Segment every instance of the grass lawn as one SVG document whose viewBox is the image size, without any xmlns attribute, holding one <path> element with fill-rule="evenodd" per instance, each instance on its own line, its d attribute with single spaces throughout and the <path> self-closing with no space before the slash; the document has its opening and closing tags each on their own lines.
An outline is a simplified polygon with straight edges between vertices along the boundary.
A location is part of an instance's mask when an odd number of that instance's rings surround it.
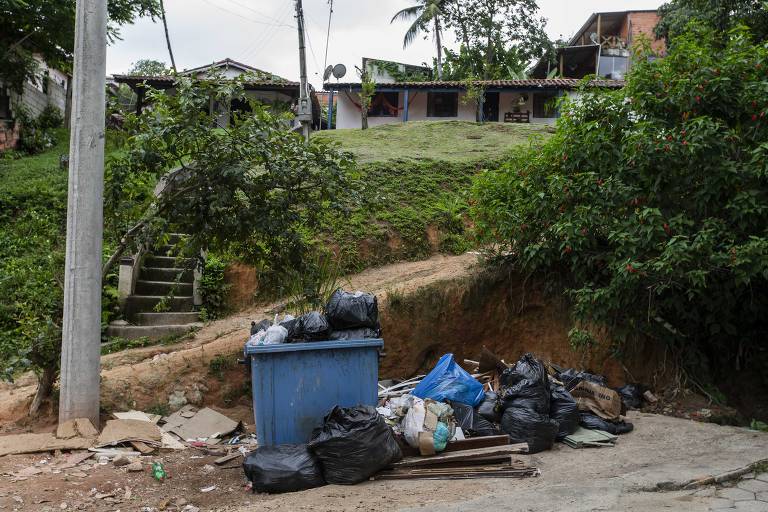
<svg viewBox="0 0 768 512">
<path fill-rule="evenodd" d="M 472 162 L 487 159 L 496 159 L 504 155 L 506 151 L 515 146 L 528 143 L 531 138 L 547 137 L 549 128 L 543 125 L 488 123 L 484 124 L 462 121 L 417 121 L 372 127 L 368 130 L 350 129 L 323 131 L 313 136 L 326 140 L 339 142 L 344 149 L 353 153 L 360 163 L 383 162 L 395 160 L 414 161 Z"/>
</svg>

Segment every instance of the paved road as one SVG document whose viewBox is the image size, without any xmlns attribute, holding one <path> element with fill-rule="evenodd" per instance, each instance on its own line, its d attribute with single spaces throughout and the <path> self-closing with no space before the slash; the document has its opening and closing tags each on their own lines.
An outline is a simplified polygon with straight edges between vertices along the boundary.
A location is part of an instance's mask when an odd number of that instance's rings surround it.
<svg viewBox="0 0 768 512">
<path fill-rule="evenodd" d="M 328 486 L 308 491 L 277 496 L 255 496 L 247 506 L 237 508 L 238 512 L 271 510 L 366 511 L 419 511 L 462 512 L 466 511 L 515 512 L 649 511 L 664 510 L 708 512 L 726 506 L 739 511 L 768 511 L 765 489 L 768 475 L 762 474 L 743 480 L 731 488 L 713 487 L 690 491 L 665 492 L 657 488 L 710 475 L 718 475 L 768 458 L 768 434 L 732 427 L 725 427 L 656 415 L 632 412 L 629 419 L 635 424 L 635 431 L 622 437 L 615 448 L 574 450 L 560 443 L 551 451 L 528 456 L 528 460 L 541 469 L 543 476 L 522 480 L 400 481 L 370 482 L 352 487 Z"/>
</svg>

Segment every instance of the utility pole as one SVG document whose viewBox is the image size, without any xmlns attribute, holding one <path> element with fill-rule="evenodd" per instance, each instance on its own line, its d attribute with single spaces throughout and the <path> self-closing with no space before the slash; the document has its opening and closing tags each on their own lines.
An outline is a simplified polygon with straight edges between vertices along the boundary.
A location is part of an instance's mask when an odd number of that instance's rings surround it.
<svg viewBox="0 0 768 512">
<path fill-rule="evenodd" d="M 312 104 L 309 95 L 309 90 L 307 77 L 305 47 L 304 26 L 304 17 L 303 13 L 302 0 L 295 0 L 299 42 L 300 74 L 300 94 L 297 111 L 297 118 L 301 124 L 302 128 L 302 134 L 308 144 L 310 133 L 310 128 L 312 120 Z"/>
<path fill-rule="evenodd" d="M 59 423 L 76 418 L 89 418 L 98 429 L 100 381 L 101 295 L 102 284 L 101 271 L 103 220 L 103 183 L 104 163 L 107 0 L 77 0 L 74 49 L 73 97 L 70 144 L 66 248 L 60 389 Z"/>
<path fill-rule="evenodd" d="M 173 71 L 176 74 L 177 70 L 174 57 L 172 50 L 171 43 L 169 35 L 167 22 L 166 17 L 166 13 L 163 0 L 160 0 L 161 15 L 164 28 L 166 41 Z"/>
</svg>

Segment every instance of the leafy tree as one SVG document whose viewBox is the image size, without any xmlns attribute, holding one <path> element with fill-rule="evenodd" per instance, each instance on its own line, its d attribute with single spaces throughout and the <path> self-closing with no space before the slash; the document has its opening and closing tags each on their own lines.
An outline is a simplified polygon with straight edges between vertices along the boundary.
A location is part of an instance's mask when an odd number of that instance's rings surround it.
<svg viewBox="0 0 768 512">
<path fill-rule="evenodd" d="M 150 59 L 140 59 L 131 65 L 131 67 L 126 74 L 131 75 L 156 76 L 167 75 L 170 71 L 164 62 Z"/>
<path fill-rule="evenodd" d="M 129 140 L 124 154 L 108 166 L 105 194 L 108 224 L 113 232 L 123 233 L 119 240 L 111 241 L 116 250 L 105 264 L 104 275 L 125 250 L 139 242 L 161 237 L 171 228 L 191 234 L 185 248 L 193 255 L 204 249 L 224 253 L 236 247 L 246 247 L 250 261 L 264 270 L 280 272 L 289 268 L 300 269 L 310 242 L 305 235 L 317 227 L 321 215 L 341 201 L 352 162 L 349 156 L 317 139 L 307 146 L 301 137 L 287 129 L 287 118 L 274 115 L 264 106 L 248 98 L 244 91 L 245 75 L 234 80 L 223 80 L 219 77 L 200 81 L 185 77 L 178 79 L 174 96 L 152 90 L 147 94 L 154 108 L 138 116 L 128 116 L 126 127 L 135 134 Z M 242 115 L 232 111 L 230 126 L 211 130 L 219 113 L 209 113 L 210 100 L 226 105 L 235 99 L 249 103 L 252 111 Z M 159 196 L 154 196 L 153 187 L 162 174 L 165 187 Z"/>
<path fill-rule="evenodd" d="M 763 40 L 768 39 L 768 3 L 764 0 L 671 0 L 660 7 L 659 12 L 661 19 L 655 30 L 657 37 L 671 40 L 687 30 L 688 25 L 692 20 L 701 23 L 718 33 L 726 40 L 729 29 L 739 24 L 744 24 L 749 27 L 757 40 Z"/>
<path fill-rule="evenodd" d="M 764 345 L 768 329 L 765 313 L 768 307 L 768 98 L 768 47 L 754 42 L 744 26 L 730 31 L 725 45 L 709 27 L 699 27 L 676 38 L 666 58 L 650 61 L 638 55 L 624 91 L 583 90 L 578 102 L 565 102 L 555 136 L 542 146 L 517 153 L 504 168 L 481 175 L 474 188 L 478 230 L 505 250 L 509 262 L 521 270 L 560 277 L 579 322 L 609 326 L 618 341 L 640 333 L 668 343 L 690 368 L 707 359 L 724 371 L 747 364 Z M 583 331 L 573 330 L 573 337 L 583 342 Z"/>
<path fill-rule="evenodd" d="M 549 40 L 544 31 L 545 19 L 537 17 L 538 7 L 536 0 L 451 0 L 444 3 L 446 25 L 456 32 L 458 41 L 463 47 L 458 56 L 464 61 L 463 67 L 470 67 L 471 74 L 486 79 L 500 78 L 511 69 L 515 71 L 523 71 L 530 61 L 543 55 L 550 45 Z"/>
<path fill-rule="evenodd" d="M 411 44 L 422 31 L 427 32 L 432 30 L 435 42 L 437 54 L 436 67 L 438 80 L 442 80 L 442 38 L 444 11 L 445 5 L 447 0 L 417 0 L 417 5 L 403 9 L 394 15 L 391 21 L 392 24 L 395 20 L 409 21 L 413 20 L 404 37 L 403 47 L 406 48 Z"/>
<path fill-rule="evenodd" d="M 368 129 L 368 112 L 370 108 L 372 99 L 375 95 L 376 85 L 369 72 L 365 70 L 358 68 L 358 72 L 361 79 L 361 90 L 359 94 L 361 105 L 361 120 L 362 124 L 361 128 L 364 130 Z"/>
<path fill-rule="evenodd" d="M 40 53 L 46 62 L 66 70 L 71 68 L 74 48 L 75 10 L 75 0 L 15 0 L 0 3 L 0 17 L 3 21 L 3 28 L 0 32 L 0 80 L 13 91 L 21 92 L 24 82 L 29 79 L 33 79 L 37 69 L 31 53 Z M 155 16 L 159 14 L 157 0 L 108 0 L 109 24 L 108 35 L 111 41 L 119 38 L 119 26 L 131 23 L 136 18 L 142 16 Z"/>
</svg>

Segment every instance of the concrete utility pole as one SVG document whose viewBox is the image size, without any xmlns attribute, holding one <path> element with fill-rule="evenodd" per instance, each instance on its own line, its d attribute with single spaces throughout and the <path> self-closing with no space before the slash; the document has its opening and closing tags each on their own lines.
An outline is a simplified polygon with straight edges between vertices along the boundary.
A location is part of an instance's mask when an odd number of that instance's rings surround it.
<svg viewBox="0 0 768 512">
<path fill-rule="evenodd" d="M 295 0 L 299 42 L 300 72 L 300 94 L 297 112 L 297 118 L 302 126 L 302 133 L 307 143 L 309 142 L 310 132 L 310 128 L 312 120 L 312 104 L 309 95 L 309 89 L 307 77 L 305 48 L 304 25 L 304 17 L 303 13 L 302 0 Z"/>
<path fill-rule="evenodd" d="M 101 271 L 103 220 L 103 185 L 104 161 L 107 0 L 77 0 L 74 50 L 73 97 L 70 146 L 65 274 L 60 390 L 59 423 L 76 418 L 89 418 L 98 428 L 100 383 L 101 293 L 102 284 Z"/>
</svg>

